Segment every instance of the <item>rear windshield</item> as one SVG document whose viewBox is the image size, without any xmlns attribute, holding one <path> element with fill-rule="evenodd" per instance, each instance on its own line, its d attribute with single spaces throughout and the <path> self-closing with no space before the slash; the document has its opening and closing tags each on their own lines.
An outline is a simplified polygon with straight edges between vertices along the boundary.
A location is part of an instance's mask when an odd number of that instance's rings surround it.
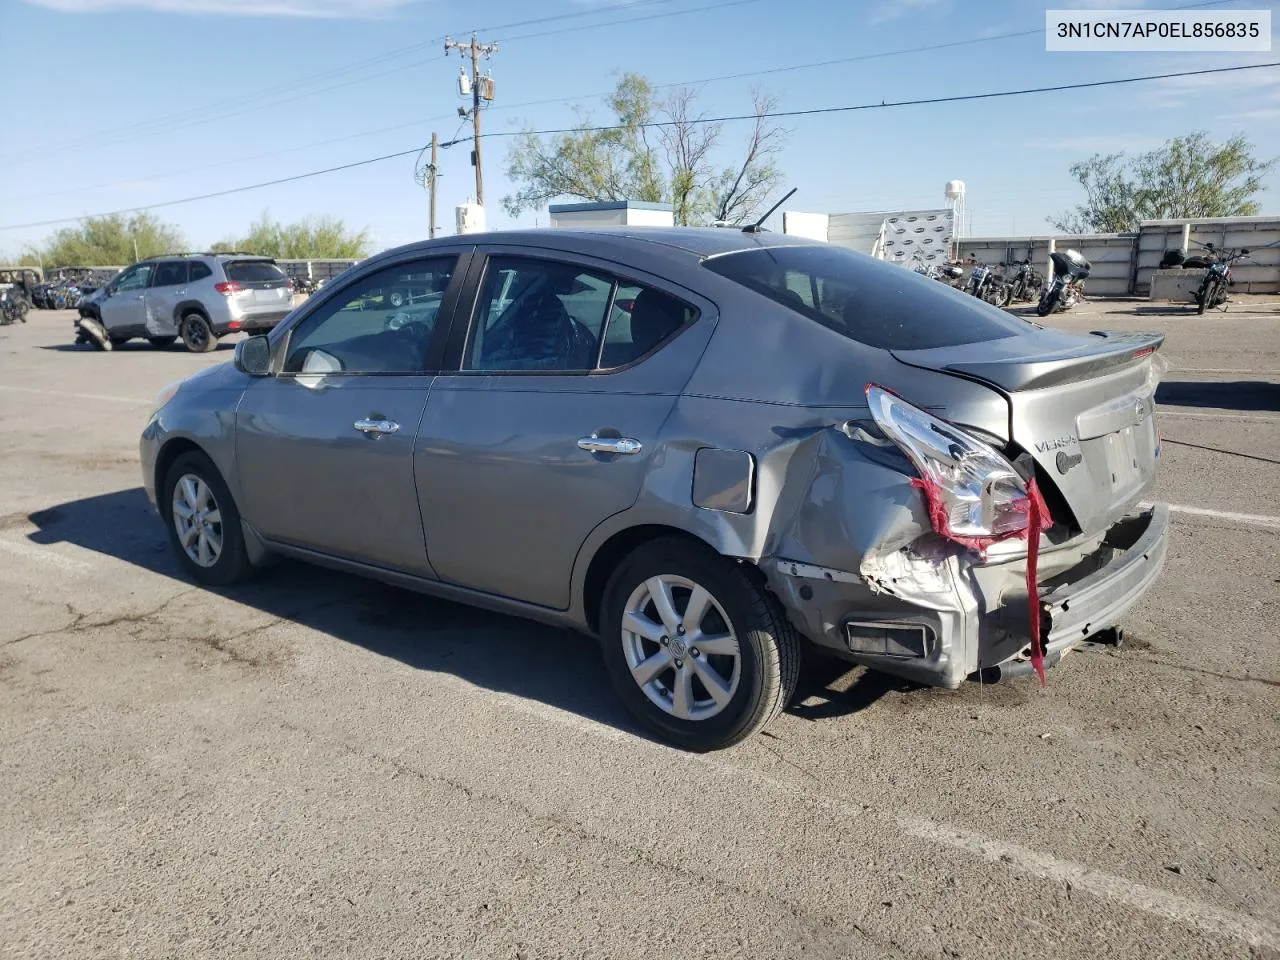
<svg viewBox="0 0 1280 960">
<path fill-rule="evenodd" d="M 273 261 L 232 261 L 224 264 L 224 269 L 228 280 L 239 282 L 255 282 L 272 281 L 285 282 L 287 279 L 284 273 Z"/>
<path fill-rule="evenodd" d="M 1027 326 L 997 308 L 909 269 L 834 246 L 797 246 L 760 249 L 723 255 L 703 261 L 705 267 L 865 345 L 884 349 L 905 350 L 934 348 L 998 339 L 1026 332 Z"/>
</svg>

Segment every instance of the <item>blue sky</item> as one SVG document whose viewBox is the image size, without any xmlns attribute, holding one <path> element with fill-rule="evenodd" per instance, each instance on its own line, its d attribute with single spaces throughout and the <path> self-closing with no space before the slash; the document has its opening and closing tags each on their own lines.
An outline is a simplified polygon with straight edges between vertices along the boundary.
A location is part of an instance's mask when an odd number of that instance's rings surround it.
<svg viewBox="0 0 1280 960">
<path fill-rule="evenodd" d="M 609 91 L 621 70 L 638 71 L 661 84 L 764 71 L 778 72 L 700 84 L 700 105 L 710 114 L 749 112 L 754 85 L 778 97 L 782 110 L 901 100 L 1280 60 L 1280 42 L 1268 53 L 1046 53 L 1043 32 L 1045 6 L 1174 7 L 1177 3 L 972 0 L 635 0 L 627 10 L 616 0 L 491 0 L 484 4 L 439 0 L 0 0 L 0 85 L 10 110 L 0 133 L 0 225 L 131 208 L 268 180 L 421 146 L 435 129 L 447 140 L 458 130 L 457 55 L 444 59 L 439 36 L 538 18 L 589 14 L 480 34 L 502 45 L 490 63 L 498 98 L 484 119 L 487 131 L 573 123 L 575 102 L 607 117 L 597 95 Z M 965 179 L 974 234 L 1047 232 L 1046 217 L 1079 199 L 1067 167 L 1097 151 L 1138 151 L 1199 128 L 1221 138 L 1244 131 L 1265 157 L 1280 156 L 1280 67 L 1266 70 L 992 101 L 867 111 L 786 120 L 791 136 L 781 162 L 789 184 L 799 188 L 787 209 L 836 212 L 940 205 L 945 180 Z M 282 221 L 329 213 L 371 233 L 377 249 L 425 237 L 428 203 L 408 157 L 273 187 L 160 209 L 156 215 L 181 227 L 193 250 L 240 232 L 265 209 Z M 475 190 L 467 146 L 442 155 L 438 220 L 451 233 L 454 207 Z M 503 172 L 507 139 L 485 143 L 485 187 L 490 227 L 512 225 L 497 201 L 512 189 Z M 776 69 L 1025 30 L 1037 34 L 808 69 Z M 0 253 L 13 254 L 54 227 L 0 231 Z M 1280 170 L 1270 176 L 1263 211 L 1280 213 Z M 1274 27 L 1278 0 L 1245 0 L 1226 9 L 1271 9 Z M 747 132 L 742 124 L 725 127 L 727 146 Z M 513 223 L 546 223 L 545 209 Z"/>
</svg>

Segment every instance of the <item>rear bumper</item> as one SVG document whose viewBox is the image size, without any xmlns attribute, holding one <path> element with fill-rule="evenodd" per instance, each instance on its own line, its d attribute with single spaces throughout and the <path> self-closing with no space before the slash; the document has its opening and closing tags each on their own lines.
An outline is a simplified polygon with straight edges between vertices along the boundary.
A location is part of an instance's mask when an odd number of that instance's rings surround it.
<svg viewBox="0 0 1280 960">
<path fill-rule="evenodd" d="M 978 673 L 989 679 L 1017 675 L 1030 669 L 1030 614 L 1025 583 L 1026 553 L 984 562 L 967 551 L 939 547 L 931 557 L 901 552 L 864 559 L 859 573 L 831 570 L 774 558 L 761 561 L 762 570 L 799 631 L 816 644 L 850 660 L 925 684 L 954 687 Z M 1040 581 L 1039 616 L 1049 666 L 1082 642 L 1114 627 L 1157 579 L 1167 558 L 1169 507 L 1159 505 L 1123 518 L 1103 538 L 1054 548 L 1044 568 L 1055 571 Z"/>
<path fill-rule="evenodd" d="M 234 316 L 214 324 L 215 333 L 220 335 L 235 332 L 246 332 L 261 333 L 271 330 L 290 314 L 290 310 L 268 313 L 252 313 Z"/>
</svg>

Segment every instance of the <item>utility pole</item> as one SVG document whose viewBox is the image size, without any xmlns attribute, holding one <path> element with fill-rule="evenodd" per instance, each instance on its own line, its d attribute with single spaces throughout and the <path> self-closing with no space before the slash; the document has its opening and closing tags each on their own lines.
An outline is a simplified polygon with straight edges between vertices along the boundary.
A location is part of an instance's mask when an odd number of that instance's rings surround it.
<svg viewBox="0 0 1280 960">
<path fill-rule="evenodd" d="M 429 196 L 430 219 L 429 224 L 429 239 L 434 239 L 436 235 L 436 185 L 438 165 L 438 155 L 439 141 L 437 133 L 433 131 L 431 145 L 431 159 L 427 177 Z"/>
<path fill-rule="evenodd" d="M 464 72 L 459 80 L 460 93 L 465 96 L 469 92 L 472 99 L 471 111 L 459 108 L 459 113 L 464 119 L 469 116 L 473 123 L 474 143 L 472 162 L 475 168 L 476 201 L 480 206 L 484 205 L 481 148 L 481 100 L 492 101 L 494 97 L 494 85 L 491 77 L 480 77 L 479 62 L 481 56 L 487 57 L 498 51 L 498 44 L 480 44 L 474 34 L 468 44 L 446 38 L 444 45 L 446 55 L 452 50 L 457 49 L 463 57 L 469 56 L 471 61 L 471 71 L 469 79 Z"/>
</svg>

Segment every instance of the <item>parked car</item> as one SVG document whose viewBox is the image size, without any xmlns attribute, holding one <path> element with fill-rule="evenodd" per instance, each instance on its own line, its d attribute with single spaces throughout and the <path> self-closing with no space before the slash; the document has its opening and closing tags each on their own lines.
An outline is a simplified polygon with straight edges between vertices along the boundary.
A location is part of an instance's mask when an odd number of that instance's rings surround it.
<svg viewBox="0 0 1280 960">
<path fill-rule="evenodd" d="M 729 229 L 611 229 L 469 234 L 384 251 L 327 285 L 270 333 L 238 342 L 234 362 L 211 367 L 162 391 L 140 437 L 143 482 L 187 574 L 204 585 L 231 584 L 275 554 L 318 562 L 394 584 L 595 634 L 620 699 L 652 731 L 690 749 L 724 748 L 762 729 L 792 696 L 806 646 L 930 685 L 1025 675 L 1111 627 L 1156 579 L 1166 555 L 1168 508 L 1139 506 L 1152 485 L 1159 447 L 1152 416 L 1160 335 L 1078 334 L 1045 329 L 908 270 L 827 244 Z M 425 276 L 442 296 L 399 308 L 367 309 L 372 292 L 419 286 Z"/>
<path fill-rule="evenodd" d="M 288 315 L 293 305 L 293 293 L 287 276 L 271 258 L 245 254 L 205 254 L 156 258 L 132 264 L 78 303 L 77 342 L 89 342 L 106 350 L 134 338 L 144 338 L 156 346 L 169 346 L 179 338 L 192 353 L 215 350 L 219 338 L 238 331 L 267 332 Z"/>
</svg>

